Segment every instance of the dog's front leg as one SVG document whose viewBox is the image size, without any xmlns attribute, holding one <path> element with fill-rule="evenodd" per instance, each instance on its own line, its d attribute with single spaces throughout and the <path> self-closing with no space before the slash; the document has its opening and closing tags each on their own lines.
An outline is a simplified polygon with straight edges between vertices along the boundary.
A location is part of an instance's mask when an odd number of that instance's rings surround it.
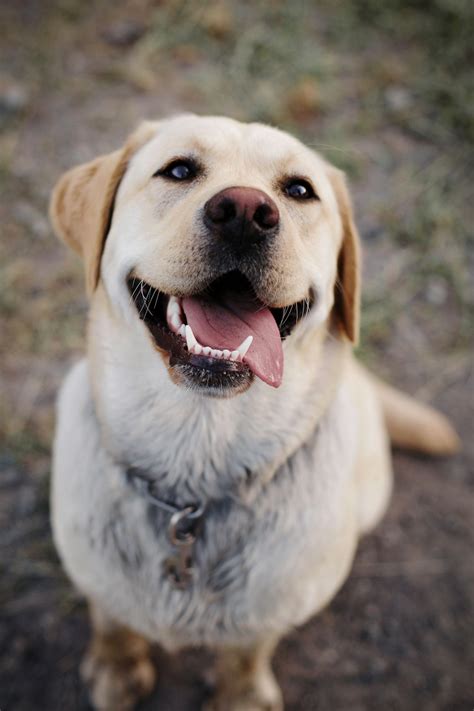
<svg viewBox="0 0 474 711">
<path fill-rule="evenodd" d="M 155 684 L 156 672 L 150 657 L 151 644 L 144 637 L 116 623 L 94 603 L 89 603 L 92 628 L 92 639 L 81 667 L 81 675 L 88 687 L 91 701 L 97 711 L 128 711 L 134 708 L 137 702 L 151 692 Z"/>
<path fill-rule="evenodd" d="M 266 640 L 254 646 L 246 648 L 224 648 L 218 652 L 216 667 L 216 685 L 215 694 L 210 702 L 205 707 L 206 711 L 282 711 L 283 705 L 281 692 L 271 669 L 271 657 L 277 642 L 273 640 Z"/>
</svg>

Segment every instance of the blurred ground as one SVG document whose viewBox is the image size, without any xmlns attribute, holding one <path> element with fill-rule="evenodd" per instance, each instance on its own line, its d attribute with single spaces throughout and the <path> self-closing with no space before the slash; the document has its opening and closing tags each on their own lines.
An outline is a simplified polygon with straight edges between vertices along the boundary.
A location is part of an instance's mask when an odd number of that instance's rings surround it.
<svg viewBox="0 0 474 711">
<path fill-rule="evenodd" d="M 68 367 L 82 352 L 86 310 L 80 263 L 54 241 L 46 216 L 48 193 L 61 170 L 118 145 L 138 120 L 185 109 L 269 121 L 298 134 L 349 173 L 365 248 L 365 295 L 361 356 L 383 376 L 448 412 L 464 439 L 464 452 L 453 460 L 433 461 L 396 454 L 396 489 L 390 512 L 376 533 L 361 544 L 352 576 L 327 611 L 283 642 L 274 660 L 289 711 L 342 710 L 462 711 L 474 703 L 473 581 L 473 421 L 472 324 L 473 288 L 472 193 L 473 81 L 469 55 L 473 27 L 472 4 L 463 0 L 343 0 L 339 2 L 182 2 L 139 0 L 119 3 L 27 0 L 0 5 L 1 68 L 0 79 L 0 316 L 1 320 L 0 485 L 0 708 L 4 711 L 82 711 L 88 707 L 76 670 L 87 639 L 85 607 L 62 574 L 51 543 L 48 516 L 48 481 L 55 391 Z M 155 698 L 142 708 L 178 711 L 198 709 L 207 657 L 190 652 L 172 661 L 162 660 L 163 675 Z"/>
</svg>

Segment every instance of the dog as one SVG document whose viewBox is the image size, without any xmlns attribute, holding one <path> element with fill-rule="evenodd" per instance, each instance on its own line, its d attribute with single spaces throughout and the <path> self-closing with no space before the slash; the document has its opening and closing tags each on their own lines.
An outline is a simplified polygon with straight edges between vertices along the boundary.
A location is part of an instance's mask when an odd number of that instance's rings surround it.
<svg viewBox="0 0 474 711">
<path fill-rule="evenodd" d="M 215 693 L 205 708 L 215 711 L 282 710 L 282 695 L 270 668 L 271 655 L 280 638 L 326 606 L 347 578 L 359 538 L 376 526 L 386 510 L 393 485 L 388 436 L 395 444 L 433 454 L 449 454 L 459 447 L 456 434 L 444 416 L 373 378 L 351 355 L 359 332 L 360 270 L 359 242 L 344 174 L 288 133 L 257 123 L 243 124 L 228 118 L 187 115 L 141 124 L 120 149 L 66 172 L 53 190 L 50 213 L 56 233 L 83 258 L 90 305 L 87 356 L 69 372 L 60 392 L 53 457 L 52 520 L 55 543 L 67 573 L 89 602 L 93 637 L 81 669 L 96 710 L 126 711 L 153 690 L 156 672 L 149 653 L 153 643 L 172 651 L 190 645 L 206 645 L 216 651 Z"/>
</svg>

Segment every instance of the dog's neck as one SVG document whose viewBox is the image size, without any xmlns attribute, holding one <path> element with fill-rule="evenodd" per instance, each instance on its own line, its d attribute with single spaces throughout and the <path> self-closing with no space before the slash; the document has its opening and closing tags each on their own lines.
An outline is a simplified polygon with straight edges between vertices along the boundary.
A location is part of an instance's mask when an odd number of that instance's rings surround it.
<svg viewBox="0 0 474 711">
<path fill-rule="evenodd" d="M 111 310 L 106 298 L 100 295 L 94 300 L 89 329 L 89 355 L 94 399 L 104 445 L 113 458 L 125 466 L 134 466 L 160 482 L 165 491 L 177 491 L 194 498 L 219 498 L 233 492 L 255 491 L 271 478 L 280 465 L 312 434 L 331 401 L 339 381 L 347 347 L 325 329 L 298 343 L 285 343 L 285 375 L 283 384 L 277 391 L 257 379 L 245 393 L 226 399 L 210 398 L 173 384 L 163 359 L 153 346 L 143 324 L 137 320 L 125 325 Z"/>
</svg>

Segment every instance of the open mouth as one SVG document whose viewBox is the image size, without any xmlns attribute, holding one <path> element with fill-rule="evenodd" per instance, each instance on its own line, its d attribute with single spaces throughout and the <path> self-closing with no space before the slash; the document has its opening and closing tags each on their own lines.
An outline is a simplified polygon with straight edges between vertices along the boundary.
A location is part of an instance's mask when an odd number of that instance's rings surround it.
<svg viewBox="0 0 474 711">
<path fill-rule="evenodd" d="M 195 295 L 180 297 L 164 294 L 132 273 L 128 280 L 128 287 L 140 318 L 147 326 L 157 346 L 169 354 L 171 368 L 175 368 L 195 385 L 203 388 L 232 389 L 240 392 L 247 388 L 255 375 L 272 387 L 278 387 L 282 381 L 284 360 L 282 348 L 282 342 L 311 307 L 311 298 L 282 308 L 270 308 L 258 299 L 249 281 L 239 271 L 233 271 L 217 279 L 205 290 Z"/>
</svg>

